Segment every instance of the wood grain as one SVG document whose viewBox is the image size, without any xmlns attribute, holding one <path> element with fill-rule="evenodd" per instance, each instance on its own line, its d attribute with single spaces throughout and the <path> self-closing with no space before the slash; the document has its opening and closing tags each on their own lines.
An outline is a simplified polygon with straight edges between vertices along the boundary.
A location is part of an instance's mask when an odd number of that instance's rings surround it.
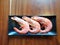
<svg viewBox="0 0 60 45">
<path fill-rule="evenodd" d="M 57 18 L 57 36 L 49 37 L 39 36 L 41 37 L 31 37 L 25 36 L 27 37 L 23 36 L 24 37 L 16 36 L 10 37 L 7 35 L 8 31 L 8 17 L 10 14 L 9 10 L 10 12 L 9 8 L 10 9 L 9 5 L 10 7 L 10 1 L 8 0 L 0 0 L 0 16 L 1 14 L 0 19 L 0 45 L 60 45 L 60 1 L 58 0 L 12 0 L 11 13 L 11 15 L 43 15 L 41 16 L 45 15 L 43 16 L 49 15 L 53 16 L 51 15 L 56 14 Z"/>
<path fill-rule="evenodd" d="M 4 1 L 1 0 L 0 3 L 1 1 L 0 6 L 0 15 L 1 21 L 0 25 L 1 23 L 0 28 L 1 26 L 0 31 L 0 38 L 1 36 L 0 41 L 0 45 L 7 45 L 8 43 L 7 44 L 8 40 L 8 34 L 7 36 L 8 28 L 8 18 L 9 10 L 8 12 L 9 6 L 9 1 L 7 0 L 2 0 Z"/>
<path fill-rule="evenodd" d="M 54 6 L 55 8 L 55 1 L 53 0 L 48 0 L 42 1 L 44 0 L 18 0 L 20 1 L 16 0 L 12 0 L 12 5 L 11 9 L 12 7 L 11 11 L 12 13 L 10 14 L 14 15 L 12 14 L 19 15 L 42 15 L 40 14 L 45 15 L 50 15 L 51 13 L 51 15 L 55 14 L 54 8 L 55 10 Z M 20 9 L 20 10 L 19 11 L 19 9 Z"/>
</svg>

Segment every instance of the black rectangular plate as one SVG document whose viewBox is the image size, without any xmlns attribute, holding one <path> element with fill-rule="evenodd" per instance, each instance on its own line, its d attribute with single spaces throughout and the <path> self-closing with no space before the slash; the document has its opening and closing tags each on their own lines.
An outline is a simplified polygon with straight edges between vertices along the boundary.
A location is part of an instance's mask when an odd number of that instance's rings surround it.
<svg viewBox="0 0 60 45">
<path fill-rule="evenodd" d="M 14 31 L 13 27 L 15 27 L 19 28 L 19 27 L 18 23 L 12 20 L 11 21 L 11 17 L 14 17 L 12 16 L 8 16 L 8 35 L 11 36 L 53 36 L 57 35 L 56 32 L 57 34 L 56 29 L 56 16 L 42 16 L 40 17 L 45 17 L 51 20 L 51 21 L 53 25 L 53 27 L 51 31 L 47 33 L 41 34 L 43 33 L 32 34 L 28 32 L 27 34 L 20 34 L 15 31 Z M 21 18 L 23 17 L 21 16 L 16 16 Z M 29 16 L 27 17 L 31 17 L 33 16 Z"/>
</svg>

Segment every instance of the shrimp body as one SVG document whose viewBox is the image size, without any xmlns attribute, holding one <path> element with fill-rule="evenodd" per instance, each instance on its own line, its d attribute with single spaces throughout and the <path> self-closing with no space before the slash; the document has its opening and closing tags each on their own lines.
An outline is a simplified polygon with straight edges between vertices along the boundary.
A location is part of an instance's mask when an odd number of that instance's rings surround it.
<svg viewBox="0 0 60 45">
<path fill-rule="evenodd" d="M 35 21 L 28 17 L 25 16 L 21 18 L 23 19 L 29 23 L 30 26 L 31 24 L 32 29 L 31 29 L 28 31 L 34 34 L 39 32 L 40 30 L 40 24 L 36 21 Z"/>
<path fill-rule="evenodd" d="M 48 19 L 44 17 L 41 17 L 35 16 L 30 18 L 32 18 L 32 19 L 40 23 L 41 25 L 42 23 L 42 27 L 46 28 L 43 30 L 41 28 L 40 32 L 43 33 L 49 32 L 52 28 L 52 22 Z"/>
<path fill-rule="evenodd" d="M 22 30 L 20 30 L 15 27 L 14 28 L 15 31 L 21 34 L 26 34 L 27 33 L 29 29 L 29 25 L 28 22 L 27 22 L 20 18 L 16 17 L 11 17 L 11 19 L 16 21 L 16 23 L 17 21 L 20 26 L 21 24 Z"/>
</svg>

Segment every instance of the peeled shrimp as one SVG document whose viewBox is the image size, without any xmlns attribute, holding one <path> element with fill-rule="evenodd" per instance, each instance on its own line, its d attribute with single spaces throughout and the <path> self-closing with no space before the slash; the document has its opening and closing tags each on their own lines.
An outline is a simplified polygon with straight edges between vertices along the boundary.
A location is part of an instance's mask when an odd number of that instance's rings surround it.
<svg viewBox="0 0 60 45">
<path fill-rule="evenodd" d="M 38 33 L 40 30 L 40 24 L 36 21 L 35 21 L 28 17 L 24 16 L 21 18 L 23 19 L 29 23 L 31 26 L 33 28 L 28 31 L 32 33 L 35 34 L 33 33 Z"/>
<path fill-rule="evenodd" d="M 27 22 L 22 19 L 18 17 L 11 17 L 11 19 L 16 21 L 16 23 L 17 21 L 20 26 L 21 24 L 22 30 L 20 30 L 15 27 L 14 28 L 15 31 L 21 34 L 26 34 L 27 33 L 29 29 L 29 25 L 28 22 Z"/>
<path fill-rule="evenodd" d="M 46 28 L 43 30 L 41 28 L 40 32 L 43 33 L 49 32 L 52 28 L 52 22 L 48 19 L 44 17 L 43 17 L 34 16 L 30 18 L 40 23 L 41 25 L 42 23 L 42 27 Z"/>
</svg>

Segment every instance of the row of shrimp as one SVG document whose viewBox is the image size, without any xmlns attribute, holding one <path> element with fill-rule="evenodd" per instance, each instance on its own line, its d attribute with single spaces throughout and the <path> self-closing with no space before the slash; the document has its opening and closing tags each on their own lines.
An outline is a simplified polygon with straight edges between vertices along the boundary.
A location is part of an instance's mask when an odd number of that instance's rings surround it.
<svg viewBox="0 0 60 45">
<path fill-rule="evenodd" d="M 19 27 L 23 29 L 20 30 L 15 27 L 13 29 L 20 34 L 25 34 L 29 32 L 33 34 L 40 33 L 46 33 L 50 31 L 51 31 L 52 27 L 53 26 L 51 21 L 47 18 L 38 16 L 33 16 L 30 18 L 26 16 L 24 16 L 21 18 L 14 16 L 16 17 L 11 17 L 11 19 L 17 22 L 18 22 L 18 24 L 22 27 Z"/>
</svg>

